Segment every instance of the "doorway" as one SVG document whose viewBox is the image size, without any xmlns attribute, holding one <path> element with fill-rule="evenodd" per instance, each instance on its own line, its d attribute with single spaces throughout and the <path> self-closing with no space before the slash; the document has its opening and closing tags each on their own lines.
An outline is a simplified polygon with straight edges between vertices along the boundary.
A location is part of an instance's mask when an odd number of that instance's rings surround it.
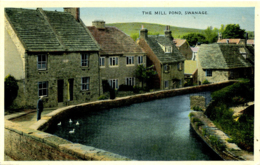
<svg viewBox="0 0 260 165">
<path fill-rule="evenodd" d="M 58 102 L 63 102 L 63 92 L 64 84 L 64 80 L 58 80 L 57 84 L 58 86 Z"/>
</svg>

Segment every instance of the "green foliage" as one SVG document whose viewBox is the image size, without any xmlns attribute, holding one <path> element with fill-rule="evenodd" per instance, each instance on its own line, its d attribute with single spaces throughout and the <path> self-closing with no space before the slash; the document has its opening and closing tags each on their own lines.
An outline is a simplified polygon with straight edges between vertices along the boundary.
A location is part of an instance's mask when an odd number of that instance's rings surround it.
<svg viewBox="0 0 260 165">
<path fill-rule="evenodd" d="M 213 43 L 217 41 L 218 39 L 218 29 L 216 28 L 213 29 L 210 25 L 210 27 L 206 27 L 208 28 L 201 33 L 205 36 L 206 41 L 209 43 Z"/>
<path fill-rule="evenodd" d="M 195 123 L 196 128 L 197 128 L 198 130 L 199 126 L 205 125 L 200 121 L 199 121 Z"/>
<path fill-rule="evenodd" d="M 191 108 L 195 111 L 203 111 L 202 108 L 199 107 L 199 106 L 195 106 Z"/>
<path fill-rule="evenodd" d="M 134 33 L 130 34 L 130 36 L 135 42 L 139 37 L 139 33 Z"/>
<path fill-rule="evenodd" d="M 204 84 L 210 84 L 210 82 L 206 79 L 201 83 Z"/>
<path fill-rule="evenodd" d="M 234 140 L 232 138 L 229 138 L 225 140 L 230 143 L 234 143 Z"/>
<path fill-rule="evenodd" d="M 192 113 L 188 113 L 190 114 L 188 115 L 190 119 L 194 116 L 196 116 Z"/>
<path fill-rule="evenodd" d="M 192 79 L 187 79 L 186 84 L 185 82 L 184 87 L 191 86 L 193 86 L 194 85 Z"/>
<path fill-rule="evenodd" d="M 225 146 L 224 144 L 220 142 L 220 141 L 216 136 L 212 135 L 210 135 L 209 138 L 210 142 L 215 146 L 216 146 L 217 149 L 221 151 L 224 151 L 226 147 Z"/>
<path fill-rule="evenodd" d="M 207 134 L 206 128 L 202 128 L 202 135 L 204 136 L 208 135 Z"/>
<path fill-rule="evenodd" d="M 226 25 L 225 29 L 222 34 L 222 37 L 225 38 L 237 38 L 244 39 L 245 37 L 245 31 L 244 29 L 240 29 L 240 25 L 238 24 L 230 24 Z"/>
<path fill-rule="evenodd" d="M 14 77 L 9 74 L 9 75 L 6 76 L 4 81 L 5 89 L 5 107 L 9 107 L 17 96 L 18 95 L 18 91 L 19 87 L 18 86 L 17 81 Z"/>
<path fill-rule="evenodd" d="M 183 36 L 184 39 L 186 39 L 190 46 L 195 46 L 198 42 L 202 43 L 206 43 L 206 39 L 205 41 L 206 37 L 202 34 L 198 33 L 190 33 L 188 34 Z"/>
<path fill-rule="evenodd" d="M 143 83 L 149 81 L 152 77 L 152 76 L 157 74 L 157 73 L 153 68 L 153 66 L 149 67 L 144 67 L 143 65 L 139 65 L 135 72 L 135 77 L 139 79 L 142 83 L 142 89 L 143 87 Z M 149 92 L 149 89 L 148 90 Z"/>
<path fill-rule="evenodd" d="M 199 118 L 193 117 L 191 121 L 194 122 L 201 122 Z"/>
<path fill-rule="evenodd" d="M 98 100 L 104 100 L 108 99 L 108 97 L 104 95 L 100 95 L 98 98 Z"/>
</svg>

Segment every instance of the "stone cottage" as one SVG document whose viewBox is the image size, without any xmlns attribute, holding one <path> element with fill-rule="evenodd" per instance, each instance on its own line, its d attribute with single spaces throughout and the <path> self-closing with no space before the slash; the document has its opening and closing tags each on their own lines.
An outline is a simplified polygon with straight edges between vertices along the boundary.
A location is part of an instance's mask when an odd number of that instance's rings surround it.
<svg viewBox="0 0 260 165">
<path fill-rule="evenodd" d="M 127 35 L 116 27 L 108 27 L 105 25 L 105 21 L 100 20 L 92 21 L 92 26 L 88 27 L 89 30 L 97 41 L 101 48 L 99 62 L 102 83 L 104 87 L 107 81 L 112 88 L 118 89 L 121 84 L 133 86 L 140 86 L 141 84 L 135 76 L 135 72 L 138 66 L 138 65 L 142 65 L 146 66 L 146 56 L 144 52 L 134 41 L 131 37 Z"/>
<path fill-rule="evenodd" d="M 99 60 L 99 47 L 89 31 L 80 18 L 80 12 L 78 8 L 65 8 L 64 12 L 50 11 L 45 11 L 40 8 L 35 10 L 16 8 L 5 8 L 5 75 L 12 74 L 18 81 L 19 89 L 17 97 L 13 103 L 14 107 L 35 107 L 39 96 L 45 96 L 44 101 L 44 107 L 55 107 L 59 105 L 65 105 L 76 104 L 94 100 L 100 95 L 100 89 L 101 85 L 98 60 Z"/>
<path fill-rule="evenodd" d="M 198 81 L 200 85 L 205 79 L 212 83 L 217 82 L 240 78 L 249 78 L 253 76 L 254 72 L 254 47 L 250 46 L 231 44 L 202 44 L 198 52 L 198 60 L 197 58 L 198 66 Z"/>
<path fill-rule="evenodd" d="M 193 53 L 189 45 L 189 44 L 186 39 L 174 39 L 173 41 L 178 49 L 185 58 L 187 60 L 191 60 L 192 58 L 192 53 Z"/>
<path fill-rule="evenodd" d="M 173 42 L 173 39 L 169 26 L 167 26 L 165 31 L 165 35 L 164 36 L 156 35 L 149 35 L 148 37 L 148 30 L 144 28 L 143 27 L 140 31 L 140 37 L 137 41 L 137 42 L 142 48 L 146 53 L 147 57 L 147 66 L 149 66 L 154 65 L 155 69 L 156 69 L 157 73 L 156 77 L 154 77 L 152 86 L 153 88 L 166 89 L 170 89 L 174 88 L 183 87 L 184 81 L 184 61 L 185 59 L 177 48 Z"/>
</svg>

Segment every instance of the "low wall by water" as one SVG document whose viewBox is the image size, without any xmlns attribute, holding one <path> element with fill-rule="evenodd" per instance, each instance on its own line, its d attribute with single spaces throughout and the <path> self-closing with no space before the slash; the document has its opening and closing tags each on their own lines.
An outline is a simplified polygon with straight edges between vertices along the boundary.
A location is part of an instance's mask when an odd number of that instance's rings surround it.
<svg viewBox="0 0 260 165">
<path fill-rule="evenodd" d="M 103 109 L 107 109 L 153 100 L 189 93 L 195 93 L 205 91 L 216 90 L 232 84 L 237 81 L 227 81 L 214 84 L 210 84 L 198 86 L 153 92 L 118 98 L 111 100 L 103 100 L 76 105 L 60 108 L 46 115 L 40 120 L 34 124 L 29 128 L 25 128 L 12 122 L 5 120 L 5 153 L 16 160 L 129 160 L 129 159 L 103 150 L 88 146 L 73 143 L 42 131 L 46 131 L 52 128 L 52 126 L 56 125 L 63 119 L 68 119 L 74 116 L 79 116 L 89 111 L 94 111 Z"/>
<path fill-rule="evenodd" d="M 193 111 L 190 113 L 190 117 L 191 125 L 196 132 L 208 145 L 210 147 L 221 157 L 225 160 L 254 160 L 254 156 L 250 153 L 241 149 L 234 143 L 232 143 L 228 142 L 229 137 L 222 131 L 217 128 L 211 120 L 206 117 L 203 112 L 197 111 Z"/>
</svg>

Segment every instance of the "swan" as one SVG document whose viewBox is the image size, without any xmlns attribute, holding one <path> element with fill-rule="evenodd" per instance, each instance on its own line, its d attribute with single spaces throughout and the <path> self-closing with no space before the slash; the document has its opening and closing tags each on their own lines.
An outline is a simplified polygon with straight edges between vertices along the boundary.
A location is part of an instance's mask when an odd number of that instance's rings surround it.
<svg viewBox="0 0 260 165">
<path fill-rule="evenodd" d="M 72 120 L 70 118 L 69 123 L 72 123 Z"/>
<path fill-rule="evenodd" d="M 68 132 L 70 133 L 71 134 L 75 132 L 75 129 L 72 130 Z"/>
<path fill-rule="evenodd" d="M 61 124 L 61 122 L 60 122 L 56 125 L 60 126 Z"/>
<path fill-rule="evenodd" d="M 79 122 L 77 121 L 76 125 L 79 125 Z"/>
</svg>

